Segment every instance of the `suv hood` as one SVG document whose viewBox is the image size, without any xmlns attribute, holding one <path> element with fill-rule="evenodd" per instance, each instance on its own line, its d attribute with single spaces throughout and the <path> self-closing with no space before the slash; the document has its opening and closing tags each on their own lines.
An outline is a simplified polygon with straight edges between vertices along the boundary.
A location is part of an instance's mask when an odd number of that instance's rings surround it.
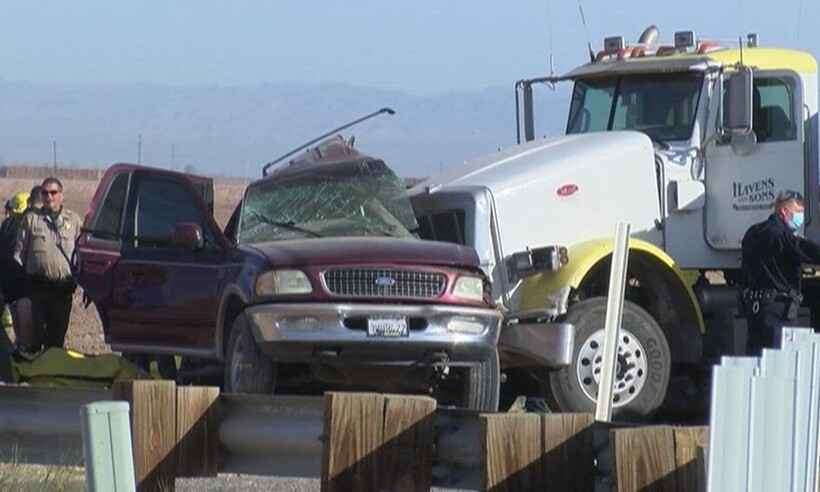
<svg viewBox="0 0 820 492">
<path fill-rule="evenodd" d="M 249 246 L 261 252 L 273 266 L 279 267 L 350 264 L 397 264 L 464 267 L 476 269 L 479 265 L 479 260 L 475 251 L 471 248 L 450 243 L 415 239 L 406 239 L 382 237 L 339 237 L 337 238 L 319 238 L 299 240 L 288 240 L 258 243 Z"/>
</svg>

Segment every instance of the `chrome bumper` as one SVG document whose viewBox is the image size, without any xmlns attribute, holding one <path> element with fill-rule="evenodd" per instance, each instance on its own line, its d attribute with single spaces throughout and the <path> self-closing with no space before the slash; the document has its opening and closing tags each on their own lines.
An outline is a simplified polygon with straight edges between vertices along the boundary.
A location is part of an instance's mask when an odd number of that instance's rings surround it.
<svg viewBox="0 0 820 492">
<path fill-rule="evenodd" d="M 245 312 L 257 343 L 263 351 L 277 360 L 285 362 L 304 362 L 320 357 L 326 357 L 371 363 L 378 362 L 403 364 L 416 362 L 434 353 L 445 353 L 452 362 L 476 362 L 484 359 L 497 348 L 502 316 L 497 310 L 454 306 L 310 303 L 302 304 L 261 304 L 248 308 Z M 374 317 L 400 317 L 407 317 L 411 328 L 407 337 L 369 337 L 366 329 L 367 319 Z"/>
<path fill-rule="evenodd" d="M 505 324 L 500 336 L 499 345 L 503 367 L 542 366 L 554 368 L 571 365 L 574 346 L 575 332 L 574 325 L 567 323 L 521 323 L 523 324 Z"/>
</svg>

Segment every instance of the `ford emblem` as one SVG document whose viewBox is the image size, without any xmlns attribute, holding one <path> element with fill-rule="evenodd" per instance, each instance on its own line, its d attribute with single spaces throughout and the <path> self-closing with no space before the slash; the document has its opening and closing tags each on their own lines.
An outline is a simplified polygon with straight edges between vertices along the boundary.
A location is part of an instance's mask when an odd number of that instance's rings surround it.
<svg viewBox="0 0 820 492">
<path fill-rule="evenodd" d="M 393 278 L 389 276 L 380 276 L 375 279 L 375 283 L 377 286 L 384 287 L 391 287 L 395 285 L 397 281 Z"/>
</svg>

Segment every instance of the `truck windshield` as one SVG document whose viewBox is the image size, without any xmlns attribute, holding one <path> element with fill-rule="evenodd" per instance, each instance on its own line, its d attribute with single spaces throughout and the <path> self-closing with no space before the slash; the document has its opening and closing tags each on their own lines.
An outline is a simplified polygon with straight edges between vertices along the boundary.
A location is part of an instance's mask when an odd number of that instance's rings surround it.
<svg viewBox="0 0 820 492">
<path fill-rule="evenodd" d="M 568 134 L 615 130 L 634 130 L 644 132 L 654 141 L 685 140 L 690 138 L 694 124 L 703 78 L 700 74 L 646 74 L 579 80 L 575 83 L 567 129 Z"/>
<path fill-rule="evenodd" d="M 401 180 L 380 161 L 365 161 L 357 163 L 347 163 L 342 171 L 324 166 L 303 172 L 297 172 L 281 178 L 265 180 L 250 186 L 246 193 L 241 213 L 238 242 L 243 244 L 302 238 L 354 236 L 376 236 L 411 237 L 418 226 Z"/>
</svg>

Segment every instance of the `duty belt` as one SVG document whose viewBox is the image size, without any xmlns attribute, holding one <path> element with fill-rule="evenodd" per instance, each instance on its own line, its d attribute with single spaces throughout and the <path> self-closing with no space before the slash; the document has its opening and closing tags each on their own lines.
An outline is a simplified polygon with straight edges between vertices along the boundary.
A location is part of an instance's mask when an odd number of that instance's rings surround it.
<svg viewBox="0 0 820 492">
<path fill-rule="evenodd" d="M 746 288 L 741 293 L 741 297 L 743 302 L 752 313 L 757 314 L 759 311 L 762 303 L 781 302 L 786 305 L 786 310 L 790 313 L 788 318 L 793 319 L 796 315 L 797 309 L 801 304 L 803 298 L 801 294 L 796 291 L 784 292 L 773 289 L 752 289 Z"/>
</svg>

